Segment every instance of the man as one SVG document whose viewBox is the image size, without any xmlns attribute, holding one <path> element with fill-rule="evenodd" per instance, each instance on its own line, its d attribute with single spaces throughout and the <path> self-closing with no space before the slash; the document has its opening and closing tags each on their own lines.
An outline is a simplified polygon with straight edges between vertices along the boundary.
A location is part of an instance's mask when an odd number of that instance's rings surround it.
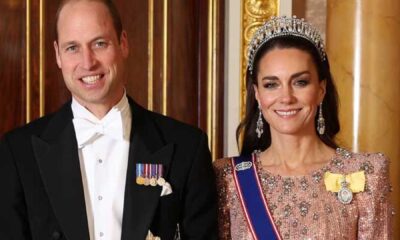
<svg viewBox="0 0 400 240">
<path fill-rule="evenodd" d="M 58 65 L 62 71 L 65 83 L 72 95 L 72 101 L 65 104 L 58 112 L 44 117 L 5 135 L 0 144 L 0 239 L 67 239 L 71 240 L 92 239 L 173 239 L 177 237 L 184 239 L 216 239 L 216 192 L 206 135 L 199 130 L 163 116 L 147 111 L 126 96 L 123 77 L 124 61 L 129 52 L 127 34 L 123 31 L 117 11 L 110 0 L 69 0 L 61 3 L 57 16 L 57 39 L 54 43 Z"/>
</svg>

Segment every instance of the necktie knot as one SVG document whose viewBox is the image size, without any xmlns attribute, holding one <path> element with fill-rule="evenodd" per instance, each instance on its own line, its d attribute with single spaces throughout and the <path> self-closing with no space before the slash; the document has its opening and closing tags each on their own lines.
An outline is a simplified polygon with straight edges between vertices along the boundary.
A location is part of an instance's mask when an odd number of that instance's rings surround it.
<svg viewBox="0 0 400 240">
<path fill-rule="evenodd" d="M 99 124 L 95 124 L 94 129 L 95 132 L 101 135 L 104 135 L 105 133 L 105 126 L 101 123 Z"/>
</svg>

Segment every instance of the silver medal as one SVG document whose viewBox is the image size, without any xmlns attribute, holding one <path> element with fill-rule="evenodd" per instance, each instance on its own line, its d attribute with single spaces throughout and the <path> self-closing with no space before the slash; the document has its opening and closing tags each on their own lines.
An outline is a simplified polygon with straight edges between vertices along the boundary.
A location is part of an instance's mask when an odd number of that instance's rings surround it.
<svg viewBox="0 0 400 240">
<path fill-rule="evenodd" d="M 347 187 L 348 185 L 348 183 L 344 180 L 342 180 L 341 184 L 341 188 L 338 192 L 338 194 L 337 196 L 339 200 L 342 204 L 348 204 L 352 201 L 353 197 L 353 194 L 351 190 Z"/>
</svg>

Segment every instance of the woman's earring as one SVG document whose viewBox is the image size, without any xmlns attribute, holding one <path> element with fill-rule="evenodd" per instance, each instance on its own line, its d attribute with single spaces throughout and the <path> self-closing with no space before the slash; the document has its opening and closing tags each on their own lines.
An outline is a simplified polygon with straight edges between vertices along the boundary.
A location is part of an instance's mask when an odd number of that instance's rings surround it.
<svg viewBox="0 0 400 240">
<path fill-rule="evenodd" d="M 323 116 L 322 109 L 322 102 L 321 102 L 319 107 L 319 111 L 317 123 L 317 130 L 319 134 L 319 135 L 323 135 L 325 132 L 325 120 Z"/>
<path fill-rule="evenodd" d="M 262 114 L 261 110 L 260 105 L 258 105 L 259 113 L 258 119 L 256 123 L 256 128 L 255 132 L 256 131 L 258 139 L 259 137 L 260 139 L 263 133 L 263 127 Z"/>
</svg>

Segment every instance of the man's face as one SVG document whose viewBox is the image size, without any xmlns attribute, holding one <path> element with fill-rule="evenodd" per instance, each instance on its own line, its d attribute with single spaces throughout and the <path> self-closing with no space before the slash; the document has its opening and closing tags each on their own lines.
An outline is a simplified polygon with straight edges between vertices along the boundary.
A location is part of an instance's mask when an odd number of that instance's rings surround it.
<svg viewBox="0 0 400 240">
<path fill-rule="evenodd" d="M 120 39 L 117 35 L 109 12 L 105 5 L 101 3 L 93 1 L 77 1 L 66 4 L 60 13 L 57 27 L 58 29 L 58 42 L 54 41 L 57 63 L 60 69 L 61 68 L 65 83 L 74 98 L 81 104 L 89 109 L 100 106 L 110 108 L 118 102 L 122 96 L 124 91 L 123 73 L 123 62 L 129 53 L 126 32 L 122 32 Z"/>
</svg>

